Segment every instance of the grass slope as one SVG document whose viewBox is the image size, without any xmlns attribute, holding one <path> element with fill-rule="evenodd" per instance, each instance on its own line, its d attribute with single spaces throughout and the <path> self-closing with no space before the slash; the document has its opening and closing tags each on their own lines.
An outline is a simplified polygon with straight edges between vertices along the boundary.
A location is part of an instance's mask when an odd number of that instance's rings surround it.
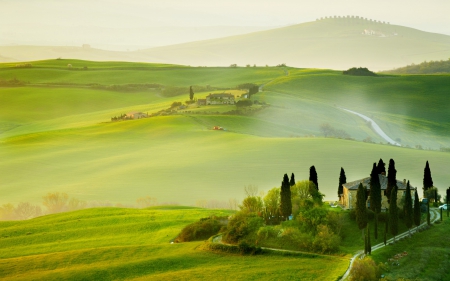
<svg viewBox="0 0 450 281">
<path fill-rule="evenodd" d="M 407 280 L 446 280 L 450 279 L 450 273 L 448 269 L 450 265 L 449 259 L 450 253 L 450 242 L 446 238 L 450 230 L 450 221 L 444 211 L 444 221 L 439 224 L 432 225 L 429 230 L 415 234 L 411 238 L 407 238 L 393 245 L 380 249 L 372 254 L 374 260 L 378 263 L 380 262 L 385 263 L 395 255 L 406 251 L 408 255 L 400 259 L 398 266 L 389 265 L 389 272 L 384 273 L 389 280 L 396 280 L 401 277 Z"/>
<path fill-rule="evenodd" d="M 13 222 L 0 222 L 0 244 L 2 249 L 0 263 L 0 280 L 27 280 L 31 279 L 60 280 L 114 280 L 118 279 L 137 280 L 202 280 L 206 279 L 223 280 L 268 280 L 301 277 L 305 280 L 333 280 L 342 275 L 348 265 L 348 259 L 339 257 L 315 257 L 312 261 L 310 257 L 269 256 L 240 256 L 209 252 L 200 249 L 203 242 L 173 244 L 168 242 L 177 235 L 184 225 L 210 215 L 225 215 L 230 213 L 225 211 L 175 207 L 176 208 L 153 208 L 142 210 L 109 208 L 93 209 L 41 217 L 29 221 Z M 332 270 L 322 271 L 322 263 L 327 263 Z"/>
</svg>

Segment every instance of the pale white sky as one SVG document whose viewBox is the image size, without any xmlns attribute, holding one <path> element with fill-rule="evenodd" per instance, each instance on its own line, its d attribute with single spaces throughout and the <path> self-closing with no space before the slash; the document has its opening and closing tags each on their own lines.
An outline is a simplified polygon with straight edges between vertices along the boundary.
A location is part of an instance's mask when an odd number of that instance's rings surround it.
<svg viewBox="0 0 450 281">
<path fill-rule="evenodd" d="M 224 26 L 245 27 L 276 27 L 312 21 L 319 17 L 338 15 L 352 15 L 379 20 L 432 32 L 441 33 L 450 35 L 450 0 L 430 0 L 426 1 L 404 0 L 237 0 L 96 0 L 0 0 L 0 45 L 14 44 L 73 44 L 86 43 L 90 42 L 123 45 L 125 39 L 129 45 L 138 46 L 158 45 L 186 40 L 190 32 L 194 32 L 193 27 L 200 28 L 199 34 L 192 38 L 203 37 L 214 37 L 214 31 L 203 32 L 202 27 Z M 172 28 L 171 31 L 159 32 L 154 28 L 166 26 L 184 28 L 180 31 Z M 160 39 L 151 41 L 143 39 L 153 34 Z M 253 29 L 242 29 L 244 33 Z M 218 30 L 215 35 L 223 35 Z M 234 32 L 238 32 L 235 27 Z"/>
</svg>

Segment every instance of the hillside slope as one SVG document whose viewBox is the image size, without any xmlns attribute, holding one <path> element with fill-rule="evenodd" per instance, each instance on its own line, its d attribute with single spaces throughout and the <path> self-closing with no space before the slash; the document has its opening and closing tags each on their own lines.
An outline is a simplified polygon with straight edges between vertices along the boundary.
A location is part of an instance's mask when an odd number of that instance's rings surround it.
<svg viewBox="0 0 450 281">
<path fill-rule="evenodd" d="M 361 66 L 367 67 L 372 70 L 379 70 L 402 66 L 406 64 L 417 63 L 427 60 L 445 59 L 450 56 L 450 36 L 425 32 L 401 26 L 380 23 L 362 19 L 330 18 L 277 29 L 230 37 L 148 49 L 139 53 L 153 57 L 157 62 L 167 62 L 194 65 L 205 65 L 209 66 L 220 65 L 241 64 L 273 65 L 284 63 L 291 66 L 342 69 Z"/>
</svg>

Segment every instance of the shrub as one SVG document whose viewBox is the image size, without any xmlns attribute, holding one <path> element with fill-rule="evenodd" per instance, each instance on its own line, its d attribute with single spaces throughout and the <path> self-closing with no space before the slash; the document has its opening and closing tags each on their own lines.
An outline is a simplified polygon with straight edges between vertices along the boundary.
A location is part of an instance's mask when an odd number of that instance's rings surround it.
<svg viewBox="0 0 450 281">
<path fill-rule="evenodd" d="M 252 106 L 253 102 L 249 99 L 243 99 L 239 100 L 236 104 L 237 107 L 245 107 Z"/>
<path fill-rule="evenodd" d="M 340 241 L 340 237 L 332 232 L 326 225 L 319 225 L 317 228 L 317 235 L 316 235 L 313 243 L 314 249 L 315 251 L 323 253 L 328 252 L 336 252 L 339 248 Z"/>
<path fill-rule="evenodd" d="M 298 228 L 290 227 L 289 228 L 285 228 L 280 234 L 280 238 L 282 239 L 284 243 L 289 244 L 290 248 L 294 248 L 300 250 L 310 250 L 312 249 L 313 239 L 312 235 L 308 234 L 309 233 L 301 232 Z"/>
<path fill-rule="evenodd" d="M 238 248 L 240 252 L 242 255 L 249 254 L 251 255 L 260 254 L 262 253 L 262 249 L 253 245 L 252 245 L 245 241 L 241 241 L 238 245 Z"/>
<path fill-rule="evenodd" d="M 354 67 L 347 70 L 348 71 L 343 71 L 344 76 L 345 75 L 362 76 L 376 76 L 378 75 L 371 71 L 366 68 L 356 68 Z"/>
<path fill-rule="evenodd" d="M 223 217 L 224 218 L 217 217 L 212 217 L 208 218 L 203 218 L 199 221 L 188 225 L 183 229 L 179 235 L 174 241 L 180 242 L 184 242 L 200 240 L 204 240 L 220 232 L 223 223 L 221 222 L 227 218 Z"/>
<path fill-rule="evenodd" d="M 223 238 L 225 242 L 232 243 L 237 243 L 245 238 L 248 238 L 251 234 L 255 235 L 258 229 L 263 226 L 263 219 L 254 213 L 250 213 L 238 212 L 231 218 L 227 226 L 226 232 L 224 234 Z"/>
<path fill-rule="evenodd" d="M 350 280 L 353 281 L 366 281 L 379 280 L 379 279 L 381 275 L 381 271 L 379 267 L 377 266 L 373 260 L 367 257 L 363 258 L 365 259 L 359 259 L 355 260 L 355 261 L 350 272 Z"/>
</svg>

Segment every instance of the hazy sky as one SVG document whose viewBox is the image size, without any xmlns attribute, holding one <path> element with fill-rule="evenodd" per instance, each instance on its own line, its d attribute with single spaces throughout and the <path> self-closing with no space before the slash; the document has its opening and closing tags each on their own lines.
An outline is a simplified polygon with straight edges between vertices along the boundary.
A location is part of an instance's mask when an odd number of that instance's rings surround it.
<svg viewBox="0 0 450 281">
<path fill-rule="evenodd" d="M 78 43 L 83 41 L 108 41 L 108 44 L 124 44 L 123 39 L 130 45 L 157 45 L 161 42 L 180 41 L 180 32 L 172 32 L 156 33 L 158 37 L 164 36 L 166 41 L 139 41 L 138 37 L 148 36 L 155 27 L 182 27 L 186 29 L 181 33 L 193 32 L 191 27 L 229 26 L 246 27 L 276 27 L 311 21 L 320 17 L 338 15 L 352 15 L 384 21 L 428 31 L 450 35 L 450 0 L 430 0 L 426 1 L 404 0 L 239 0 L 108 0 L 0 0 L 0 45 L 15 43 L 20 44 L 31 41 L 51 42 L 63 44 Z M 113 37 L 116 30 L 119 35 L 117 39 L 105 37 Z M 148 33 L 132 33 L 140 29 Z M 126 34 L 130 34 L 130 39 L 126 38 Z"/>
</svg>

